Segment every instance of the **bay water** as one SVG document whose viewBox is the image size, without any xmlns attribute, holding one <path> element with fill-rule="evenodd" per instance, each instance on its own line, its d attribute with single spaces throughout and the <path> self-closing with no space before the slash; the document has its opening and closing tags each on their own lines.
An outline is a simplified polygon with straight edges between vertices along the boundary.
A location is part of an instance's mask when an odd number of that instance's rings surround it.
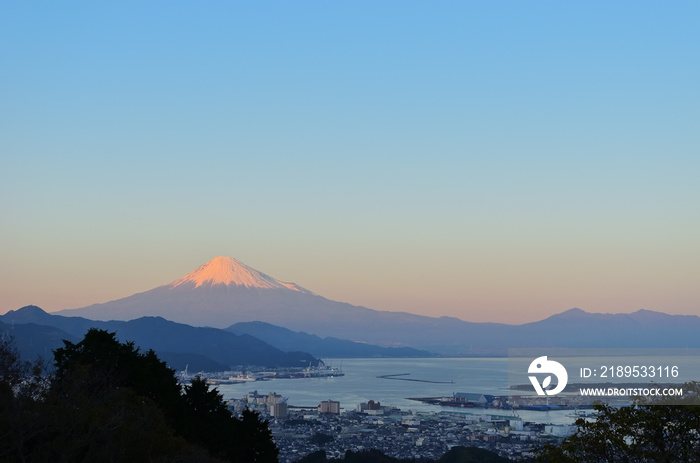
<svg viewBox="0 0 700 463">
<path fill-rule="evenodd" d="M 360 403 L 372 400 L 407 411 L 434 413 L 445 412 L 481 415 L 498 415 L 539 423 L 570 424 L 575 421 L 571 410 L 537 411 L 513 411 L 496 409 L 443 407 L 410 400 L 408 398 L 441 397 L 452 397 L 453 393 L 460 392 L 500 395 L 508 395 L 508 358 L 442 358 L 410 359 L 380 358 L 376 359 L 332 359 L 324 360 L 327 365 L 341 369 L 345 376 L 318 378 L 276 379 L 235 384 L 224 384 L 216 387 L 226 400 L 241 398 L 251 391 L 256 390 L 261 394 L 274 392 L 288 398 L 289 406 L 316 407 L 321 401 L 328 400 L 340 401 L 341 410 L 355 409 Z"/>
</svg>

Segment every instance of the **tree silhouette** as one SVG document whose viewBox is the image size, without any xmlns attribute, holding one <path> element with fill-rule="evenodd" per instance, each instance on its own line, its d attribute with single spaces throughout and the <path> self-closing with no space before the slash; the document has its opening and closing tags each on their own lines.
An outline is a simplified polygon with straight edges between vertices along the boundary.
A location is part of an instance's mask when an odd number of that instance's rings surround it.
<svg viewBox="0 0 700 463">
<path fill-rule="evenodd" d="M 235 435 L 238 442 L 237 447 L 240 450 L 238 454 L 240 461 L 275 463 L 279 452 L 273 441 L 271 432 L 269 428 L 267 420 L 263 421 L 257 412 L 245 409 L 242 413 Z"/>
<path fill-rule="evenodd" d="M 64 342 L 64 347 L 55 350 L 55 373 L 48 384 L 39 378 L 34 381 L 27 381 L 29 365 L 21 363 L 9 344 L 0 344 L 0 461 L 69 462 L 122 462 L 145 461 L 199 462 L 220 461 L 277 462 L 277 451 L 266 423 L 250 412 L 239 419 L 231 415 L 218 391 L 210 390 L 206 382 L 198 377 L 183 389 L 178 382 L 173 371 L 151 351 L 142 354 L 131 342 L 119 343 L 115 334 L 92 328 L 79 343 Z M 36 384 L 33 389 L 21 388 L 21 384 Z"/>
<path fill-rule="evenodd" d="M 6 459 L 9 455 L 17 454 L 20 458 L 24 457 L 25 449 L 23 443 L 36 437 L 39 430 L 34 424 L 35 407 L 32 398 L 36 392 L 25 385 L 37 382 L 25 383 L 26 378 L 31 375 L 33 368 L 30 363 L 21 361 L 19 352 L 15 347 L 12 339 L 3 337 L 0 341 L 0 461 Z"/>
<path fill-rule="evenodd" d="M 685 383 L 684 388 L 686 405 L 667 405 L 663 399 L 652 402 L 638 400 L 630 406 L 617 408 L 602 404 L 594 406 L 599 413 L 595 421 L 577 420 L 578 431 L 573 435 L 565 439 L 559 446 L 548 445 L 538 452 L 538 461 L 551 463 L 596 462 L 622 462 L 626 463 L 657 462 L 677 463 L 682 462 L 700 462 L 700 407 L 697 403 L 698 383 Z"/>
</svg>

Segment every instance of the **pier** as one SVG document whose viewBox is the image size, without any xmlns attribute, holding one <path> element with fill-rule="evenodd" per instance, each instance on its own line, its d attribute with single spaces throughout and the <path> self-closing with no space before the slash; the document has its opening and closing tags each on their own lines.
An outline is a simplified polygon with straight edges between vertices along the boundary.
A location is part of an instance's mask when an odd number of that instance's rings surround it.
<svg viewBox="0 0 700 463">
<path fill-rule="evenodd" d="M 383 375 L 377 376 L 377 378 L 394 380 L 409 381 L 426 383 L 441 384 L 454 384 L 454 381 L 438 381 L 418 379 L 406 378 L 401 376 L 409 376 L 411 373 L 403 373 L 401 374 L 397 374 Z"/>
</svg>

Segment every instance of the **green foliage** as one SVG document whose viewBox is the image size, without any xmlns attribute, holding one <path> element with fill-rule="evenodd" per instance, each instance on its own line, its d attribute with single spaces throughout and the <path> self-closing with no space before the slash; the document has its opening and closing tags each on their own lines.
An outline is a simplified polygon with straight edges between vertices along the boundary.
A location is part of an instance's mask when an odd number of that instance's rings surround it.
<svg viewBox="0 0 700 463">
<path fill-rule="evenodd" d="M 344 463 L 398 463 L 398 459 L 390 457 L 375 449 L 367 450 L 354 452 L 349 450 L 345 452 Z"/>
<path fill-rule="evenodd" d="M 210 390 L 206 382 L 197 376 L 185 389 L 183 397 L 186 405 L 183 417 L 184 421 L 180 427 L 184 435 L 191 441 L 208 448 L 213 455 L 228 461 L 237 461 L 269 463 L 277 463 L 278 450 L 274 443 L 267 421 L 262 421 L 258 413 L 245 409 L 240 419 L 234 418 L 227 408 L 222 397 L 217 390 Z"/>
<path fill-rule="evenodd" d="M 321 446 L 333 441 L 334 440 L 333 436 L 323 433 L 317 432 L 310 438 L 310 442 L 316 445 Z"/>
<path fill-rule="evenodd" d="M 21 444 L 27 441 L 34 441 L 41 437 L 42 427 L 38 420 L 39 415 L 36 399 L 40 397 L 45 386 L 41 374 L 43 370 L 43 364 L 39 359 L 33 364 L 21 361 L 19 352 L 15 347 L 12 339 L 3 338 L 0 342 L 0 461 L 4 461 L 8 455 L 17 453 L 20 457 L 24 457 L 24 450 Z"/>
<path fill-rule="evenodd" d="M 44 426 L 41 440 L 28 445 L 36 461 L 70 462 L 75 461 L 110 461 L 114 462 L 167 460 L 186 457 L 206 461 L 211 461 L 204 449 L 199 449 L 176 434 L 169 425 L 162 412 L 153 401 L 137 394 L 129 388 L 105 388 L 99 391 L 88 392 L 80 388 L 64 387 L 61 396 L 50 392 L 41 406 L 41 421 Z"/>
<path fill-rule="evenodd" d="M 307 455 L 298 461 L 297 463 L 325 463 L 329 461 L 324 450 L 318 450 Z"/>
<path fill-rule="evenodd" d="M 242 461 L 249 462 L 276 463 L 279 452 L 273 441 L 271 432 L 268 425 L 268 421 L 262 421 L 257 413 L 247 409 L 243 411 L 239 424 L 236 427 L 235 438 L 237 443 L 236 447 L 237 451 L 236 455 Z"/>
<path fill-rule="evenodd" d="M 173 372 L 151 350 L 142 355 L 133 343 L 119 343 L 114 333 L 91 329 L 77 345 L 64 340 L 64 347 L 55 351 L 55 373 L 49 384 L 41 380 L 27 381 L 28 365 L 20 363 L 16 354 L 6 343 L 0 345 L 0 461 L 71 462 L 195 461 L 200 462 L 216 461 L 277 462 L 277 451 L 266 422 L 261 421 L 258 415 L 249 411 L 239 420 L 228 411 L 221 395 L 198 377 L 182 389 Z M 31 391 L 22 384 L 40 384 Z"/>
<path fill-rule="evenodd" d="M 326 461 L 342 461 L 345 463 L 435 463 L 435 460 L 420 457 L 407 459 L 400 459 L 388 456 L 376 449 L 369 449 L 371 450 L 354 451 L 346 451 L 343 460 L 338 460 L 332 459 Z M 493 453 L 487 451 L 485 452 L 494 455 Z M 316 460 L 321 462 L 326 460 Z M 322 457 L 319 453 L 318 458 Z M 323 456 L 325 457 L 325 452 Z"/>
<path fill-rule="evenodd" d="M 120 343 L 114 334 L 103 330 L 89 329 L 83 340 L 76 344 L 64 340 L 64 347 L 56 350 L 54 354 L 56 371 L 52 387 L 54 392 L 61 393 L 64 388 L 78 388 L 89 394 L 98 394 L 104 390 L 128 388 L 138 395 L 152 400 L 165 414 L 170 421 L 174 421 L 180 412 L 181 402 L 181 389 L 173 370 L 168 368 L 164 362 L 160 361 L 151 349 L 142 355 L 132 342 Z"/>
<path fill-rule="evenodd" d="M 0 341 L 0 384 L 6 387 L 12 387 L 18 384 L 27 374 L 29 370 L 29 364 L 20 360 L 20 355 L 13 343 L 13 339 L 7 339 L 3 337 Z"/>
<path fill-rule="evenodd" d="M 488 450 L 474 447 L 470 447 L 456 446 L 451 449 L 442 456 L 438 461 L 438 463 L 506 463 L 510 461 L 506 458 L 501 457 L 494 453 Z"/>
<path fill-rule="evenodd" d="M 653 405 L 638 401 L 630 407 L 615 408 L 605 405 L 596 405 L 598 415 L 596 421 L 577 420 L 578 431 L 573 435 L 565 439 L 560 446 L 548 445 L 538 453 L 538 461 L 551 463 L 594 462 L 622 462 L 626 463 L 649 462 L 700 462 L 700 406 L 695 404 L 683 405 Z M 698 383 L 687 383 L 683 388 L 690 393 L 687 400 L 691 403 L 697 398 Z"/>
</svg>

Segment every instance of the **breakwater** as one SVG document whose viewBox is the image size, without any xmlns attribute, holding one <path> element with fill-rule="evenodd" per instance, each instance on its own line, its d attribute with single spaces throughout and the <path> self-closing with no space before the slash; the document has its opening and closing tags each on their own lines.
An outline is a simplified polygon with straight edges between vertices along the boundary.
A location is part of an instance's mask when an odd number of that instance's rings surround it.
<svg viewBox="0 0 700 463">
<path fill-rule="evenodd" d="M 376 376 L 376 378 L 385 379 L 405 381 L 409 381 L 426 383 L 441 384 L 453 384 L 455 381 L 439 381 L 409 378 L 404 377 L 410 375 L 410 373 L 403 373 L 399 374 L 382 375 Z"/>
</svg>

